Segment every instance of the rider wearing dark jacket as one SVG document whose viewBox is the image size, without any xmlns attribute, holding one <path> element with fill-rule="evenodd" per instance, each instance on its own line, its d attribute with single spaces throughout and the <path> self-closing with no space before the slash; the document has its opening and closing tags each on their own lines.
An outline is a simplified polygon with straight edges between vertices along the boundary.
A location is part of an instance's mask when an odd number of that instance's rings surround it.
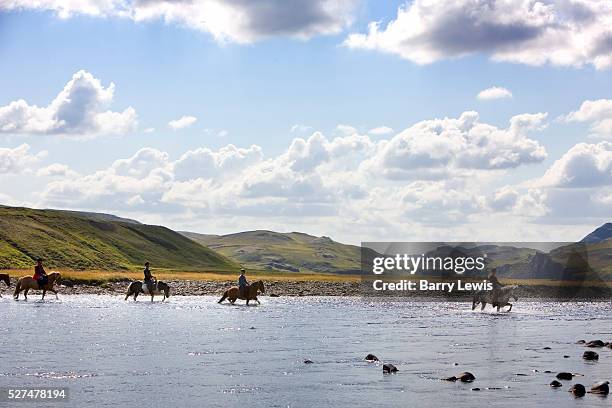
<svg viewBox="0 0 612 408">
<path fill-rule="evenodd" d="M 499 293 L 499 290 L 502 286 L 497 277 L 496 276 L 496 270 L 497 269 L 493 268 L 490 273 L 488 277 L 488 281 L 492 284 L 492 295 L 493 305 L 496 306 Z"/>
<path fill-rule="evenodd" d="M 241 273 L 238 280 L 239 292 L 240 297 L 245 298 L 246 298 L 246 290 L 248 286 L 248 282 L 245 275 L 245 269 L 241 267 Z"/>
<path fill-rule="evenodd" d="M 144 267 L 145 265 L 144 271 L 143 269 L 144 277 L 144 283 L 147 287 L 150 295 L 154 289 L 154 283 L 153 276 L 149 268 L 150 264 L 149 262 L 145 262 Z"/>
</svg>

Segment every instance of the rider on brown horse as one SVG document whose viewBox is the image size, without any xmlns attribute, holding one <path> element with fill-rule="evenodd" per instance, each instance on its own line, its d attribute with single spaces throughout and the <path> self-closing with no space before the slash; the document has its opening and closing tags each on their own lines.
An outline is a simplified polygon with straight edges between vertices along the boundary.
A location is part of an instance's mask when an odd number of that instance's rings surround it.
<svg viewBox="0 0 612 408">
<path fill-rule="evenodd" d="M 35 272 L 33 278 L 35 280 L 36 280 L 40 288 L 41 288 L 48 282 L 48 278 L 43 266 L 43 260 L 40 258 L 37 259 L 37 264 L 35 267 Z"/>
<path fill-rule="evenodd" d="M 244 268 L 240 268 L 241 273 L 239 277 L 238 284 L 240 296 L 242 298 L 246 298 L 246 290 L 249 284 L 246 278 L 245 273 L 246 272 Z"/>
</svg>

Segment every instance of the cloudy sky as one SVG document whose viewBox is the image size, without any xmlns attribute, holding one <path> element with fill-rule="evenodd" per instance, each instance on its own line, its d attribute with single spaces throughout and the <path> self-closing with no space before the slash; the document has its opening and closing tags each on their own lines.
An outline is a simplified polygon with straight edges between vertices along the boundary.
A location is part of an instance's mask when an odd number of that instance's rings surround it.
<svg viewBox="0 0 612 408">
<path fill-rule="evenodd" d="M 376 240 L 575 240 L 612 218 L 612 2 L 593 0 L 423 0 L 386 2 L 361 0 L 100 0 L 0 0 L 0 204 L 108 212 L 174 228 L 207 233 L 224 233 L 262 228 L 283 231 L 301 231 L 352 243 Z"/>
</svg>

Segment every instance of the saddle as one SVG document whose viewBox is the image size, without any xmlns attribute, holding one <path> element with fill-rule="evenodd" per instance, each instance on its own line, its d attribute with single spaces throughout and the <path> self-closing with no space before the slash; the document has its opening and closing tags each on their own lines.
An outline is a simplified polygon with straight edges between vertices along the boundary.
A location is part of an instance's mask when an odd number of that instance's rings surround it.
<svg viewBox="0 0 612 408">
<path fill-rule="evenodd" d="M 149 286 L 147 282 L 143 282 L 142 286 L 142 290 L 144 294 L 150 294 L 149 291 Z M 154 291 L 158 291 L 158 286 L 156 281 L 154 281 L 150 283 Z"/>
</svg>

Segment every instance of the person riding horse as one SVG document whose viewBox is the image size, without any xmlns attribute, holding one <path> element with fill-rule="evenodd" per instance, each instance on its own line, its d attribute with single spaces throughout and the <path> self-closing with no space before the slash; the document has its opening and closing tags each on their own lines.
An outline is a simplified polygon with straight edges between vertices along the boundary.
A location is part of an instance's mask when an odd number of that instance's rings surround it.
<svg viewBox="0 0 612 408">
<path fill-rule="evenodd" d="M 144 275 L 144 283 L 147 287 L 148 290 L 151 295 L 155 289 L 155 283 L 154 277 L 149 269 L 150 263 L 146 261 L 144 265 L 145 267 L 143 271 Z"/>
<path fill-rule="evenodd" d="M 241 273 L 238 280 L 238 285 L 239 289 L 240 297 L 245 298 L 246 298 L 246 290 L 249 284 L 246 278 L 245 273 L 246 272 L 244 268 L 240 268 Z"/>
<path fill-rule="evenodd" d="M 40 288 L 47 284 L 48 280 L 48 278 L 43 266 L 43 260 L 40 258 L 37 259 L 37 264 L 35 267 L 35 272 L 33 278 L 35 280 L 36 280 Z"/>
<path fill-rule="evenodd" d="M 497 302 L 499 294 L 499 291 L 502 286 L 497 277 L 496 276 L 496 268 L 493 268 L 490 273 L 488 277 L 488 281 L 492 284 L 492 291 L 491 296 L 493 301 L 493 305 L 497 307 Z"/>
</svg>

